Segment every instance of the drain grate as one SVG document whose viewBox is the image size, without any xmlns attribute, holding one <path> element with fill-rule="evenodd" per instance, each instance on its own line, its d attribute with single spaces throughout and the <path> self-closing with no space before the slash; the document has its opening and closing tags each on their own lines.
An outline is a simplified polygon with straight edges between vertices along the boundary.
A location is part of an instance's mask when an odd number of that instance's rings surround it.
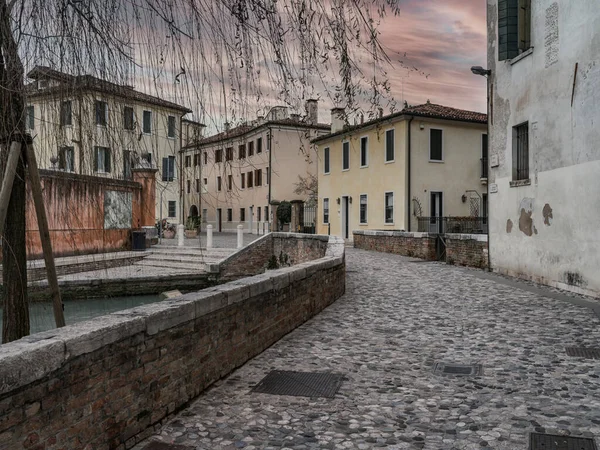
<svg viewBox="0 0 600 450">
<path fill-rule="evenodd" d="M 576 357 L 580 357 L 588 359 L 600 359 L 600 348 L 596 348 L 574 347 L 567 347 L 566 352 L 568 356 Z"/>
<path fill-rule="evenodd" d="M 343 374 L 329 373 L 299 372 L 273 370 L 252 389 L 253 392 L 280 395 L 334 398 L 340 387 L 343 379 Z"/>
<path fill-rule="evenodd" d="M 439 362 L 434 365 L 433 371 L 435 374 L 446 375 L 469 376 L 474 376 L 481 375 L 483 371 L 481 364 L 472 364 L 468 365 L 460 364 L 452 364 Z"/>
<path fill-rule="evenodd" d="M 144 447 L 143 450 L 194 450 L 195 447 L 186 446 L 177 444 L 173 444 L 155 441 L 153 441 Z"/>
<path fill-rule="evenodd" d="M 529 450 L 598 450 L 598 449 L 593 439 L 567 436 L 562 436 L 537 433 L 530 433 L 530 443 Z"/>
</svg>

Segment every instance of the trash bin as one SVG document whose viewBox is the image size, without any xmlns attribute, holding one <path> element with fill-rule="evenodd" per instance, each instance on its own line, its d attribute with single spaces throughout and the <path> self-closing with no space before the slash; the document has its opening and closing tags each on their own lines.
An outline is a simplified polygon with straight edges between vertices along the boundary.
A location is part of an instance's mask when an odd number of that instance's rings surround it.
<svg viewBox="0 0 600 450">
<path fill-rule="evenodd" d="M 135 251 L 145 251 L 146 247 L 146 235 L 145 231 L 132 231 L 132 250 Z"/>
</svg>

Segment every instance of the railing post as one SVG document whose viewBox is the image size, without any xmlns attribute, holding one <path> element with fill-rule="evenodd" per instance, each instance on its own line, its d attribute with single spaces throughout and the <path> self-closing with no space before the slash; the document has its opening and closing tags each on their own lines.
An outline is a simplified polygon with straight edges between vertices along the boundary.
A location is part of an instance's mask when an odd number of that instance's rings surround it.
<svg viewBox="0 0 600 450">
<path fill-rule="evenodd" d="M 206 227 L 207 237 L 206 244 L 206 248 L 208 249 L 213 247 L 213 226 L 209 224 Z"/>
<path fill-rule="evenodd" d="M 237 228 L 237 247 L 238 249 L 243 247 L 243 225 L 238 225 Z"/>
</svg>

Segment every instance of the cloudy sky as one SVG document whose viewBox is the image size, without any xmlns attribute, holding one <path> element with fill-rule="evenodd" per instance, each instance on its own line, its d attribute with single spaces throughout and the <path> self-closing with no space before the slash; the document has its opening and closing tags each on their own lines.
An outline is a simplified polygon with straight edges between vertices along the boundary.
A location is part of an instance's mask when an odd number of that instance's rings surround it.
<svg viewBox="0 0 600 450">
<path fill-rule="evenodd" d="M 460 108 L 485 112 L 486 108 L 486 83 L 483 77 L 472 75 L 469 68 L 474 65 L 486 66 L 486 0 L 402 0 L 400 16 L 394 17 L 387 17 L 381 27 L 381 39 L 393 60 L 402 61 L 405 68 L 401 68 L 399 62 L 396 69 L 390 70 L 389 76 L 394 96 L 400 100 L 402 95 L 402 85 L 404 82 L 404 96 L 410 104 L 424 103 L 428 98 L 432 102 Z"/>
</svg>

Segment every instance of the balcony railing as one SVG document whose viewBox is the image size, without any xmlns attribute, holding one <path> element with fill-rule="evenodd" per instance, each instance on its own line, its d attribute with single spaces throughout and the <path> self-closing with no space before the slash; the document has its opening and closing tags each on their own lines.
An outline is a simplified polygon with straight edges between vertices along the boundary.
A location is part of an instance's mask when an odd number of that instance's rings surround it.
<svg viewBox="0 0 600 450">
<path fill-rule="evenodd" d="M 482 158 L 480 159 L 481 163 L 481 174 L 480 178 L 485 179 L 483 178 L 487 179 L 488 177 L 488 158 Z"/>
<path fill-rule="evenodd" d="M 485 217 L 418 217 L 418 231 L 439 234 L 453 233 L 466 234 L 488 234 L 488 219 Z"/>
</svg>

